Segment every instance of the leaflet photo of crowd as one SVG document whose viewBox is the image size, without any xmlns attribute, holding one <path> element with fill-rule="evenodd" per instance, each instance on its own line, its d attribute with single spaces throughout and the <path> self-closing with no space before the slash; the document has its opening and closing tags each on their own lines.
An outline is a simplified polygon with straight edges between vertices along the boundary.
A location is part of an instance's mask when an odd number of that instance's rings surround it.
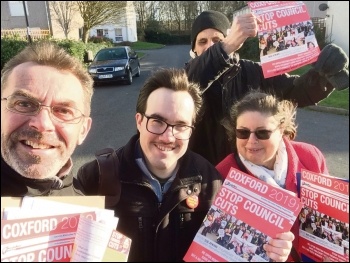
<svg viewBox="0 0 350 263">
<path fill-rule="evenodd" d="M 331 243 L 344 247 L 344 254 L 348 255 L 349 251 L 349 223 L 342 222 L 308 207 L 304 207 L 301 213 L 299 214 L 300 228 L 305 231 L 318 237 L 326 240 Z"/>
<path fill-rule="evenodd" d="M 284 26 L 268 31 L 263 31 L 258 34 L 259 42 L 260 56 L 263 56 L 286 50 L 292 47 L 302 46 L 305 45 L 309 48 L 315 47 L 317 45 L 315 36 L 314 27 L 311 20 L 302 22 L 288 25 Z"/>
<path fill-rule="evenodd" d="M 199 231 L 204 236 L 223 247 L 231 251 L 245 260 L 250 261 L 258 256 L 260 260 L 268 262 L 271 259 L 266 255 L 266 251 L 263 249 L 263 245 L 267 243 L 270 237 L 264 234 L 245 223 L 217 208 L 212 207 L 209 211 Z"/>
</svg>

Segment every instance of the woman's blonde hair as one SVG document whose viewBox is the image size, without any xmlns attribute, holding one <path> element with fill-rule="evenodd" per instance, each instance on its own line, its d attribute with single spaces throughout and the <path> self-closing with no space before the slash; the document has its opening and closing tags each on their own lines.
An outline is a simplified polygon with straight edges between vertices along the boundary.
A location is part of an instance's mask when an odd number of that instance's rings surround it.
<svg viewBox="0 0 350 263">
<path fill-rule="evenodd" d="M 237 118 L 244 113 L 253 111 L 258 112 L 265 114 L 269 116 L 273 116 L 280 125 L 284 130 L 283 135 L 291 140 L 295 139 L 297 132 L 297 126 L 295 122 L 296 114 L 296 107 L 291 101 L 285 100 L 279 101 L 276 96 L 262 92 L 258 90 L 253 90 L 248 93 L 240 100 L 233 105 L 230 110 L 229 116 L 224 119 L 221 123 L 225 127 L 229 140 L 234 143 L 234 149 L 236 149 L 236 132 Z"/>
</svg>

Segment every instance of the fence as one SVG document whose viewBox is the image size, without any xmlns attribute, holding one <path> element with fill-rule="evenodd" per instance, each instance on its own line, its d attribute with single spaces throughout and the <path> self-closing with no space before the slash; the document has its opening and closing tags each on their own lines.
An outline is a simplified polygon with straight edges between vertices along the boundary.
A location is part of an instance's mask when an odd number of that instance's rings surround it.
<svg viewBox="0 0 350 263">
<path fill-rule="evenodd" d="M 14 36 L 20 37 L 24 39 L 27 39 L 27 29 L 11 29 L 7 30 L 5 29 L 1 29 L 1 38 L 6 37 L 16 37 Z M 50 30 L 34 29 L 29 29 L 29 32 L 32 39 L 33 40 L 39 39 L 46 38 L 50 37 Z"/>
</svg>

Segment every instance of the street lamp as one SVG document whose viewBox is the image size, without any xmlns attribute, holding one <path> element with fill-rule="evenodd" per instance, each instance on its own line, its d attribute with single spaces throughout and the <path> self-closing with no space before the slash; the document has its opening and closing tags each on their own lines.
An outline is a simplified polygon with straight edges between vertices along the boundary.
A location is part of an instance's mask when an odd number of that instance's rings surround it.
<svg viewBox="0 0 350 263">
<path fill-rule="evenodd" d="M 29 25 L 27 13 L 26 8 L 25 1 L 22 1 L 24 10 L 25 17 L 26 21 L 27 29 L 27 35 L 29 43 L 32 43 L 32 39 L 30 34 Z"/>
<path fill-rule="evenodd" d="M 323 3 L 319 5 L 319 10 L 321 11 L 325 11 L 331 8 L 327 5 L 329 4 Z M 330 36 L 330 42 L 332 42 L 332 34 L 333 22 L 334 16 L 332 13 L 332 17 L 331 24 L 330 33 L 329 38 Z M 326 14 L 326 18 L 328 18 L 331 16 L 328 14 Z"/>
</svg>

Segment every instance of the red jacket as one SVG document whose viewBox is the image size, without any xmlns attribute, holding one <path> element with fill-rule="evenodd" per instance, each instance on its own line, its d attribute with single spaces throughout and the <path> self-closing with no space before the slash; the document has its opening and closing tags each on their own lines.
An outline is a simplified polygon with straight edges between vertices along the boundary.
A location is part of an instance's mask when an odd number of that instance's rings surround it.
<svg viewBox="0 0 350 263">
<path fill-rule="evenodd" d="M 288 157 L 288 167 L 286 181 L 286 189 L 294 192 L 298 194 L 297 188 L 297 184 L 296 173 L 301 171 L 301 168 L 307 169 L 307 170 L 318 173 L 329 174 L 325 158 L 319 149 L 313 145 L 302 142 L 291 141 L 285 138 L 284 139 L 285 143 Z M 219 163 L 216 168 L 225 179 L 231 167 L 235 168 L 240 170 L 239 166 L 236 161 L 233 153 L 232 153 Z M 291 230 L 295 236 L 293 243 L 294 247 L 298 248 L 299 224 L 297 219 Z M 247 174 L 253 175 L 249 173 Z"/>
</svg>

